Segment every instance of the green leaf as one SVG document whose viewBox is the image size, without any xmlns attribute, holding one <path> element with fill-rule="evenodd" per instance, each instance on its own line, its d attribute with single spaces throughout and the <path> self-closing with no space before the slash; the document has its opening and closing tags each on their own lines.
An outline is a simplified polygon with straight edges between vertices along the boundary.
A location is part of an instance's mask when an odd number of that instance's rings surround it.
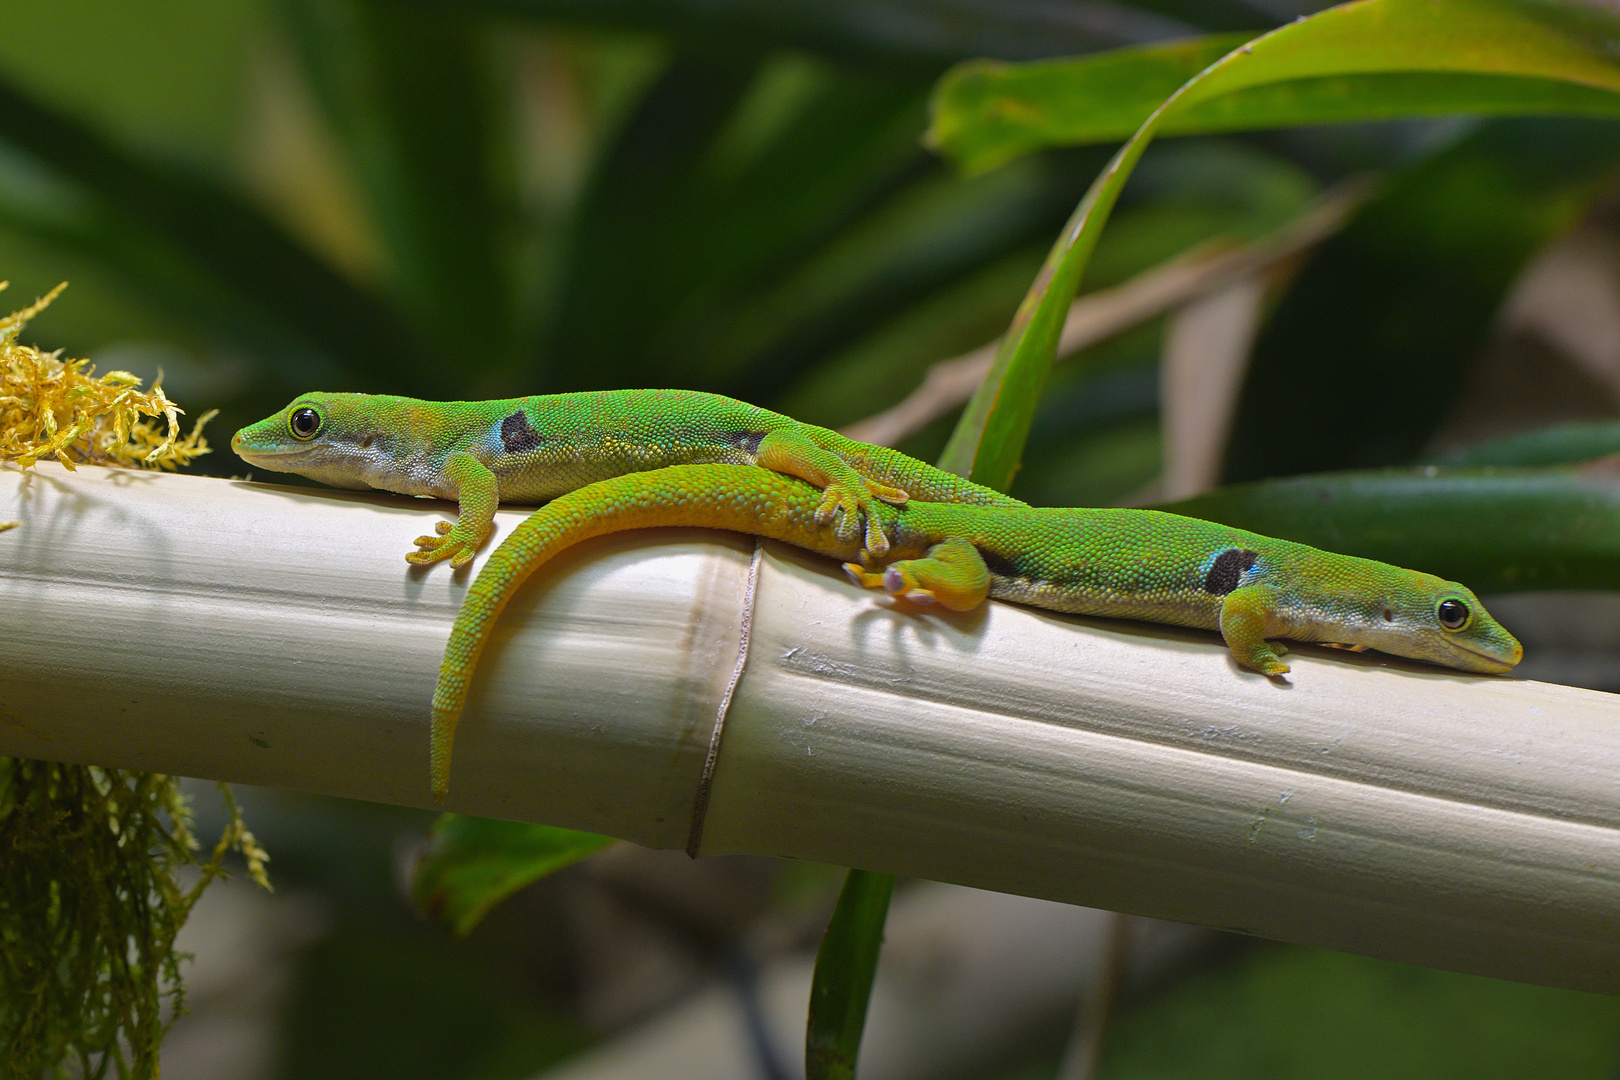
<svg viewBox="0 0 1620 1080">
<path fill-rule="evenodd" d="M 896 880 L 892 875 L 850 869 L 818 953 L 812 982 L 806 1042 L 806 1080 L 853 1080 L 888 908 Z"/>
<path fill-rule="evenodd" d="M 969 172 L 979 172 L 1040 148 L 1125 140 L 1175 91 L 1210 65 L 1255 36 L 1245 32 L 1119 49 L 1084 57 L 1014 64 L 992 60 L 972 60 L 954 67 L 941 78 L 930 101 L 931 123 L 924 142 Z"/>
<path fill-rule="evenodd" d="M 1541 590 L 1620 589 L 1620 467 L 1611 459 L 1600 459 L 1585 467 L 1452 470 L 1431 466 L 1413 469 L 1311 475 L 1224 487 L 1195 498 L 1157 508 L 1349 554 L 1434 573 L 1482 592 Z"/>
<path fill-rule="evenodd" d="M 457 356 L 454 369 L 435 364 L 416 374 L 427 385 L 458 393 L 469 376 L 468 367 L 509 358 L 513 323 L 511 286 L 502 271 L 495 240 L 512 215 L 491 170 L 511 157 L 496 145 L 492 94 L 482 67 L 475 25 L 464 16 L 422 7 L 367 0 L 283 0 L 282 7 L 317 97 L 346 149 L 388 254 L 392 281 L 402 304 L 444 356 Z"/>
<path fill-rule="evenodd" d="M 428 849 L 414 867 L 412 892 L 417 906 L 427 915 L 444 919 L 458 936 L 468 934 L 496 904 L 523 887 L 615 843 L 612 838 L 565 829 L 443 813 L 433 827 Z"/>
<path fill-rule="evenodd" d="M 1560 80 L 1597 89 L 1620 91 L 1620 66 L 1606 50 L 1614 36 L 1614 23 L 1593 17 L 1577 27 L 1559 8 L 1501 0 L 1357 0 L 1275 30 L 1226 55 L 1185 84 L 1148 117 L 1092 185 L 1062 232 L 1002 341 L 993 368 L 967 408 L 945 452 L 942 467 L 1003 490 L 1015 474 L 1036 405 L 1049 372 L 1063 322 L 1101 230 L 1145 147 L 1168 123 L 1200 105 L 1243 90 L 1301 79 L 1339 76 L 1441 72 Z"/>
<path fill-rule="evenodd" d="M 928 144 L 968 171 L 978 172 L 1040 148 L 1120 141 L 1129 137 L 1169 94 L 1208 65 L 1247 40 L 1248 35 L 1215 35 L 1170 44 L 1118 50 L 1092 57 L 1021 64 L 976 61 L 957 66 L 942 79 L 933 99 Z M 1165 119 L 1160 135 L 1184 135 L 1451 114 L 1620 116 L 1620 98 L 1612 90 L 1551 79 L 1471 73 L 1417 71 L 1311 77 L 1253 87 L 1203 102 Z"/>
</svg>

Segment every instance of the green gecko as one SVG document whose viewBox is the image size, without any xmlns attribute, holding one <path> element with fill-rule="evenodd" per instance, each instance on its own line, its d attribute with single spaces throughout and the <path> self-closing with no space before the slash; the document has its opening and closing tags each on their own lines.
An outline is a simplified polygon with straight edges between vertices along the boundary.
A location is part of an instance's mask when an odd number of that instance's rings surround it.
<svg viewBox="0 0 1620 1080">
<path fill-rule="evenodd" d="M 885 561 L 822 519 L 823 494 L 800 480 L 768 470 L 702 463 L 624 475 L 560 496 L 519 524 L 494 551 L 470 587 L 447 643 L 432 703 L 431 781 L 435 799 L 447 794 L 453 736 L 475 666 L 500 612 L 525 579 L 559 551 L 591 536 L 648 526 L 706 526 L 768 537 L 841 559 L 854 581 L 914 601 L 965 611 L 992 597 L 1078 614 L 1124 617 L 1220 631 L 1238 664 L 1272 677 L 1288 673 L 1275 638 L 1378 650 L 1473 672 L 1504 673 L 1522 658 L 1522 648 L 1466 587 L 1437 577 L 1157 510 L 1055 509 L 909 501 L 901 507 L 875 503 L 868 512 L 891 541 Z"/>
<path fill-rule="evenodd" d="M 834 524 L 840 540 L 854 539 L 865 518 L 864 547 L 879 555 L 888 547 L 873 511 L 878 502 L 902 504 L 908 500 L 1012 506 L 1025 504 L 890 449 L 856 442 L 831 431 L 720 395 L 680 390 L 617 390 L 470 402 L 432 402 L 402 397 L 340 393 L 305 393 L 275 414 L 235 433 L 231 448 L 247 462 L 270 470 L 292 472 L 341 488 L 372 489 L 460 500 L 458 521 L 437 523 L 437 535 L 418 537 L 407 560 L 420 565 L 449 558 L 453 567 L 464 566 L 488 539 L 499 502 L 538 503 L 606 478 L 679 464 L 720 463 L 755 465 L 808 481 L 823 491 L 815 521 Z"/>
</svg>

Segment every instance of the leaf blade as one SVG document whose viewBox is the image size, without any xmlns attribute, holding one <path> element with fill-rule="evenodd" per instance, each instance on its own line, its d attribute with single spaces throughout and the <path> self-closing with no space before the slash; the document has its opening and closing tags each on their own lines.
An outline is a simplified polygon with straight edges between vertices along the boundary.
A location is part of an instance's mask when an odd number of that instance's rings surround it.
<svg viewBox="0 0 1620 1080">
<path fill-rule="evenodd" d="M 1181 85 L 1253 36 L 1244 33 L 1211 35 L 1180 41 L 1119 49 L 1078 58 L 1013 64 L 976 59 L 953 67 L 938 81 L 930 101 L 930 125 L 924 143 L 972 173 L 992 168 L 1014 157 L 1044 147 L 1118 141 L 1128 138 Z"/>
<path fill-rule="evenodd" d="M 812 983 L 806 1041 L 806 1080 L 853 1080 L 886 917 L 895 882 L 894 876 L 851 868 L 818 952 Z"/>
<path fill-rule="evenodd" d="M 558 828 L 445 813 L 435 822 L 426 852 L 418 859 L 412 874 L 412 897 L 423 914 L 444 919 L 458 937 L 470 932 L 493 906 L 523 887 L 617 842 L 609 837 Z"/>
</svg>

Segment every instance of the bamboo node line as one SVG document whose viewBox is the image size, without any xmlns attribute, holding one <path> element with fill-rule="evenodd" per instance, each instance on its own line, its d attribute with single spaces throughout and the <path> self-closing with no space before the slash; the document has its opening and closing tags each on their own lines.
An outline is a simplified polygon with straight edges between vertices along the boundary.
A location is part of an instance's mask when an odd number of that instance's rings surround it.
<svg viewBox="0 0 1620 1080">
<path fill-rule="evenodd" d="M 704 764 L 694 801 L 691 825 L 685 850 L 689 857 L 696 859 L 700 852 L 706 815 L 725 722 L 729 707 L 747 663 L 760 569 L 764 551 L 764 539 L 756 537 L 741 604 L 739 646 L 734 668 L 719 702 Z"/>
</svg>

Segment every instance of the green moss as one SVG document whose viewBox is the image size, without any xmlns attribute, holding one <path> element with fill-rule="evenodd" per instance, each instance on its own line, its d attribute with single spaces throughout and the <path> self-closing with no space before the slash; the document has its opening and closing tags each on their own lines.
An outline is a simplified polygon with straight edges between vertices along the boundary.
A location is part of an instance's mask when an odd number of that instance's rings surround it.
<svg viewBox="0 0 1620 1080">
<path fill-rule="evenodd" d="M 159 774 L 0 758 L 0 1023 L 0 1078 L 24 1080 L 63 1076 L 157 1078 L 160 1038 L 185 1005 L 175 938 L 205 886 L 223 874 L 223 856 L 233 848 L 245 854 L 250 875 L 268 889 L 263 867 L 267 857 L 243 825 L 230 791 L 221 784 L 229 819 L 208 860 L 197 859 L 189 806 L 175 778 Z M 180 875 L 191 867 L 198 871 L 194 883 L 182 885 Z"/>
</svg>

